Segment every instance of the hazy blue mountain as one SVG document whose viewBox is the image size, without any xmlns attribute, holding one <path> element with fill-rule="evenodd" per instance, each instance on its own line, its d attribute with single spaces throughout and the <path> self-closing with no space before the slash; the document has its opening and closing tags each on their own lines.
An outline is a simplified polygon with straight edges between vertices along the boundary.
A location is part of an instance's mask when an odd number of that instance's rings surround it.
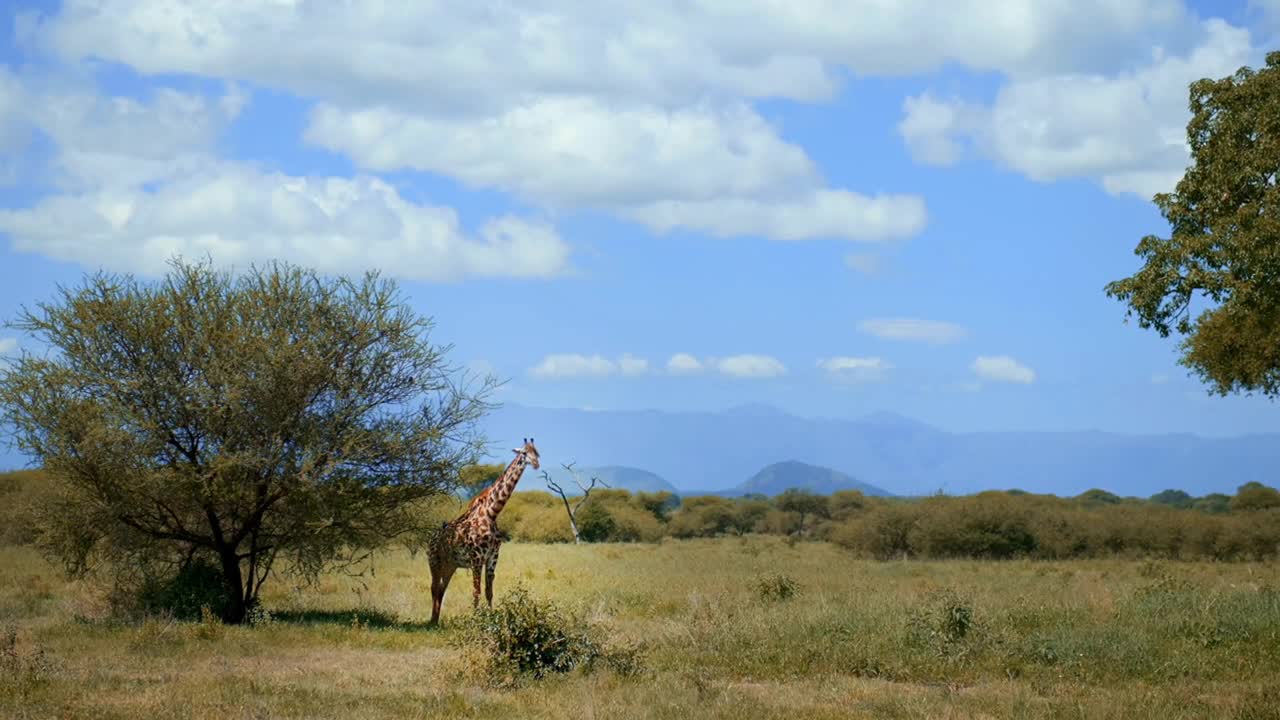
<svg viewBox="0 0 1280 720">
<path fill-rule="evenodd" d="M 591 477 L 597 477 L 611 488 L 628 490 L 632 492 L 654 492 L 665 491 L 673 493 L 679 493 L 676 487 L 658 475 L 648 471 L 636 468 L 617 466 L 583 467 L 579 472 L 584 482 L 588 482 Z"/>
<path fill-rule="evenodd" d="M 767 465 L 790 460 L 833 469 L 898 495 L 931 493 L 939 490 L 953 494 L 1012 488 L 1070 496 L 1096 486 L 1118 494 L 1146 497 L 1170 487 L 1201 495 L 1211 492 L 1233 493 L 1240 484 L 1254 480 L 1274 485 L 1280 480 L 1280 434 L 1253 435 L 1230 438 L 1207 438 L 1184 434 L 1140 436 L 1093 432 L 1008 432 L 950 433 L 899 415 L 880 413 L 853 420 L 800 418 L 767 406 L 745 406 L 722 412 L 592 411 L 506 405 L 486 417 L 485 428 L 497 451 L 504 451 L 524 437 L 535 436 L 546 468 L 575 461 L 582 467 L 617 466 L 643 468 L 663 478 L 686 494 L 698 490 L 728 492 Z"/>
<path fill-rule="evenodd" d="M 881 488 L 861 482 L 846 474 L 832 469 L 795 461 L 784 461 L 770 464 L 733 489 L 735 494 L 750 494 L 755 493 L 771 496 L 777 495 L 791 488 L 800 488 L 819 494 L 830 494 L 842 490 L 858 490 L 867 495 L 886 496 L 892 494 Z"/>
</svg>

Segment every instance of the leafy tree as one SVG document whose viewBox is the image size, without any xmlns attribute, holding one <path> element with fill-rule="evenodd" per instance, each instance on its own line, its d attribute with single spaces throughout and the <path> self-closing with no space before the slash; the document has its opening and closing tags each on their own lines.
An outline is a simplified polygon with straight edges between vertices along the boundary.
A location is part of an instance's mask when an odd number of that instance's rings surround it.
<svg viewBox="0 0 1280 720">
<path fill-rule="evenodd" d="M 474 497 L 499 478 L 505 470 L 505 466 L 501 464 L 474 464 L 463 467 L 459 472 L 458 484 L 466 499 L 470 499 Z"/>
<path fill-rule="evenodd" d="M 683 500 L 679 511 L 673 515 L 668 527 L 673 537 L 709 537 L 725 533 L 735 526 L 735 505 L 733 501 L 719 496 L 693 496 Z"/>
<path fill-rule="evenodd" d="M 1280 507 L 1280 491 L 1257 482 L 1249 482 L 1239 487 L 1236 494 L 1230 502 L 1230 506 L 1233 511 L 1240 511 L 1259 510 Z"/>
<path fill-rule="evenodd" d="M 1192 504 L 1192 508 L 1199 511 L 1212 514 L 1227 513 L 1230 509 L 1231 496 L 1220 493 L 1212 493 L 1195 499 Z"/>
<path fill-rule="evenodd" d="M 798 526 L 795 534 L 801 535 L 805 534 L 805 520 L 809 517 L 828 517 L 830 512 L 830 505 L 829 498 L 801 488 L 790 488 L 775 498 L 775 505 L 780 511 L 798 514 Z"/>
<path fill-rule="evenodd" d="M 1167 489 L 1154 495 L 1149 498 L 1151 502 L 1179 508 L 1188 508 L 1192 505 L 1194 498 L 1184 491 L 1175 489 Z"/>
<path fill-rule="evenodd" d="M 477 389 L 445 363 L 446 348 L 427 341 L 432 322 L 406 307 L 394 283 L 369 273 L 361 281 L 322 278 L 313 272 L 279 263 L 235 275 L 176 260 L 160 283 L 145 284 L 128 275 L 94 274 L 77 289 L 60 289 L 57 300 L 24 309 L 12 324 L 52 349 L 47 355 L 25 354 L 0 370 L 0 418 L 12 428 L 17 446 L 65 484 L 65 492 L 43 508 L 41 542 L 73 572 L 86 573 L 99 561 L 140 574 L 171 573 L 207 558 L 219 570 L 228 595 L 223 620 L 242 622 L 278 559 L 311 578 L 327 567 L 358 562 L 370 550 L 419 527 L 418 505 L 449 489 L 462 466 L 475 460 L 480 446 L 473 432 L 493 383 L 486 378 Z"/>
<path fill-rule="evenodd" d="M 1133 276 L 1106 285 L 1106 294 L 1128 303 L 1127 315 L 1136 315 L 1141 328 L 1154 329 L 1164 338 L 1174 331 L 1183 337 L 1181 363 L 1198 375 L 1215 393 L 1260 392 L 1272 398 L 1280 394 L 1280 185 L 1280 52 L 1271 52 L 1262 70 L 1242 68 L 1231 76 L 1217 80 L 1201 79 L 1190 86 L 1191 119 L 1186 129 L 1193 162 L 1172 193 L 1157 194 L 1153 199 L 1171 228 L 1170 237 L 1145 236 L 1134 251 L 1146 263 Z M 1207 301 L 1208 308 L 1193 315 L 1192 306 L 1195 300 Z"/>
<path fill-rule="evenodd" d="M 1085 505 L 1091 506 L 1100 505 L 1112 505 L 1121 503 L 1121 497 L 1104 490 L 1095 488 L 1086 491 L 1077 496 L 1075 499 Z"/>
<path fill-rule="evenodd" d="M 640 491 L 634 494 L 633 501 L 636 506 L 653 515 L 655 519 L 664 522 L 668 520 L 671 512 L 680 505 L 680 499 L 668 490 L 652 492 Z"/>
</svg>

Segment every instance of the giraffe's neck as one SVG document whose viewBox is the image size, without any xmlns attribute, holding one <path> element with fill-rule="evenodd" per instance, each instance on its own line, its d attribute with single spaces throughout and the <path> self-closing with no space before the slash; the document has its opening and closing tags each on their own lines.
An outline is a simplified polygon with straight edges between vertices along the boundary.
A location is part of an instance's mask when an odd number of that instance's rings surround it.
<svg viewBox="0 0 1280 720">
<path fill-rule="evenodd" d="M 526 466 L 526 458 L 524 454 L 519 454 L 512 461 L 501 476 L 494 484 L 489 494 L 489 502 L 484 510 L 490 520 L 494 520 L 502 510 L 512 494 Z"/>
</svg>

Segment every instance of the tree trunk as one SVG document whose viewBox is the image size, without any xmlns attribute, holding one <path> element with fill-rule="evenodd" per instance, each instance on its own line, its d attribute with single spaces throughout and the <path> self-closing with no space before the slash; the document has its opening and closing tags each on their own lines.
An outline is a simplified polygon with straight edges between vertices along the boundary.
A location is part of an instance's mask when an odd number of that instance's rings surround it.
<svg viewBox="0 0 1280 720">
<path fill-rule="evenodd" d="M 227 624 L 241 624 L 246 618 L 248 611 L 248 600 L 241 570 L 240 561 L 234 549 L 223 549 L 220 553 L 223 579 L 226 588 L 228 603 L 222 614 L 222 621 Z"/>
</svg>

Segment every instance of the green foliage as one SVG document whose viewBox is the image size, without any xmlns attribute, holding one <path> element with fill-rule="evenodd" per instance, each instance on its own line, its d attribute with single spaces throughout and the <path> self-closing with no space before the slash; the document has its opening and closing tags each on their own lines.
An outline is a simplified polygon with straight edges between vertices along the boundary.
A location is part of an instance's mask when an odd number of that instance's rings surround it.
<svg viewBox="0 0 1280 720">
<path fill-rule="evenodd" d="M 1157 503 L 1179 508 L 1189 508 L 1193 505 L 1194 498 L 1184 491 L 1175 489 L 1167 489 L 1152 496 L 1148 499 L 1153 503 Z"/>
<path fill-rule="evenodd" d="M 714 496 L 701 496 L 685 498 L 679 511 L 674 514 L 668 527 L 672 537 L 711 537 L 725 533 L 735 528 L 736 515 L 734 502 L 726 498 Z"/>
<path fill-rule="evenodd" d="M 1219 493 L 1212 493 L 1205 496 L 1193 500 L 1191 507 L 1196 510 L 1208 513 L 1224 513 L 1230 511 L 1230 506 L 1231 496 Z"/>
<path fill-rule="evenodd" d="M 803 535 L 806 530 L 806 518 L 825 518 L 830 516 L 830 498 L 823 495 L 818 495 L 806 490 L 796 488 L 792 488 L 785 491 L 774 499 L 775 506 L 781 511 L 794 514 L 798 517 L 795 533 Z"/>
<path fill-rule="evenodd" d="M 197 558 L 178 570 L 173 576 L 147 580 L 138 592 L 138 609 L 145 614 L 165 614 L 181 620 L 201 620 L 209 612 L 222 616 L 231 600 L 220 569 L 202 558 Z"/>
<path fill-rule="evenodd" d="M 1077 496 L 1076 500 L 1082 504 L 1090 506 L 1103 505 L 1113 505 L 1121 503 L 1121 497 L 1107 491 L 1095 488 L 1086 491 Z"/>
<path fill-rule="evenodd" d="M 463 621 L 457 643 L 480 653 L 480 668 L 487 678 L 510 682 L 521 676 L 538 679 L 552 673 L 564 673 L 580 668 L 588 671 L 601 664 L 623 675 L 637 674 L 644 669 L 639 650 L 633 647 L 610 648 L 601 638 L 599 631 L 592 628 L 582 619 L 567 612 L 550 600 L 535 598 L 522 585 L 518 585 L 491 609 L 481 608 Z"/>
<path fill-rule="evenodd" d="M 908 542 L 915 553 L 927 557 L 965 557 L 991 559 L 1004 559 L 1029 556 L 1035 553 L 1038 545 L 1033 530 L 1029 502 L 997 492 L 992 492 L 964 498 L 933 498 L 920 505 L 921 516 L 911 529 Z"/>
<path fill-rule="evenodd" d="M 35 512 L 40 545 L 77 574 L 104 565 L 152 576 L 179 565 L 196 550 L 214 555 L 228 585 L 242 588 L 227 606 L 225 620 L 240 622 L 278 559 L 311 578 L 328 565 L 356 562 L 366 551 L 414 531 L 423 517 L 418 502 L 440 495 L 480 450 L 474 424 L 488 407 L 483 400 L 493 383 L 487 379 L 473 392 L 446 362 L 447 347 L 429 343 L 430 321 L 407 307 L 394 284 L 370 274 L 361 281 L 333 279 L 281 263 L 235 275 L 177 261 L 160 283 L 146 284 L 129 275 L 93 274 L 80 287 L 60 289 L 57 299 L 23 311 L 11 325 L 52 350 L 44 355 L 25 354 L 0 369 L 0 423 L 12 427 L 18 447 L 59 480 L 60 491 Z"/>
<path fill-rule="evenodd" d="M 783 601 L 794 597 L 800 590 L 799 583 L 788 575 L 776 573 L 761 576 L 756 579 L 755 588 L 759 597 L 766 601 Z"/>
<path fill-rule="evenodd" d="M 1237 492 L 1230 502 L 1230 508 L 1234 511 L 1243 511 L 1262 510 L 1280 507 L 1280 491 L 1257 482 L 1250 482 L 1239 487 Z"/>
<path fill-rule="evenodd" d="M 939 654 L 947 654 L 969 637 L 974 629 L 975 622 L 972 604 L 950 589 L 937 592 L 928 597 L 924 604 L 914 609 L 908 617 L 908 637 L 911 642 L 929 647 Z"/>
<path fill-rule="evenodd" d="M 49 473 L 37 470 L 0 473 L 0 544 L 31 544 L 37 540 L 40 530 L 36 515 L 39 508 L 50 503 L 60 490 L 59 483 Z"/>
<path fill-rule="evenodd" d="M 1183 336 L 1181 361 L 1219 394 L 1256 391 L 1273 398 L 1280 394 L 1280 256 L 1275 250 L 1280 226 L 1280 52 L 1270 52 L 1263 69 L 1242 68 L 1228 78 L 1199 80 L 1190 86 L 1191 117 L 1186 129 L 1192 160 L 1174 192 L 1157 194 L 1153 200 L 1171 227 L 1170 237 L 1145 236 L 1134 251 L 1145 263 L 1133 276 L 1106 285 L 1107 294 L 1127 303 L 1126 315 L 1136 315 L 1141 327 L 1155 329 L 1163 338 L 1173 332 Z M 1195 315 L 1191 309 L 1194 300 L 1206 299 L 1207 308 Z"/>
<path fill-rule="evenodd" d="M 471 499 L 497 480 L 505 470 L 505 466 L 501 464 L 471 464 L 460 468 L 458 475 L 458 484 L 463 496 L 467 499 Z"/>
</svg>

